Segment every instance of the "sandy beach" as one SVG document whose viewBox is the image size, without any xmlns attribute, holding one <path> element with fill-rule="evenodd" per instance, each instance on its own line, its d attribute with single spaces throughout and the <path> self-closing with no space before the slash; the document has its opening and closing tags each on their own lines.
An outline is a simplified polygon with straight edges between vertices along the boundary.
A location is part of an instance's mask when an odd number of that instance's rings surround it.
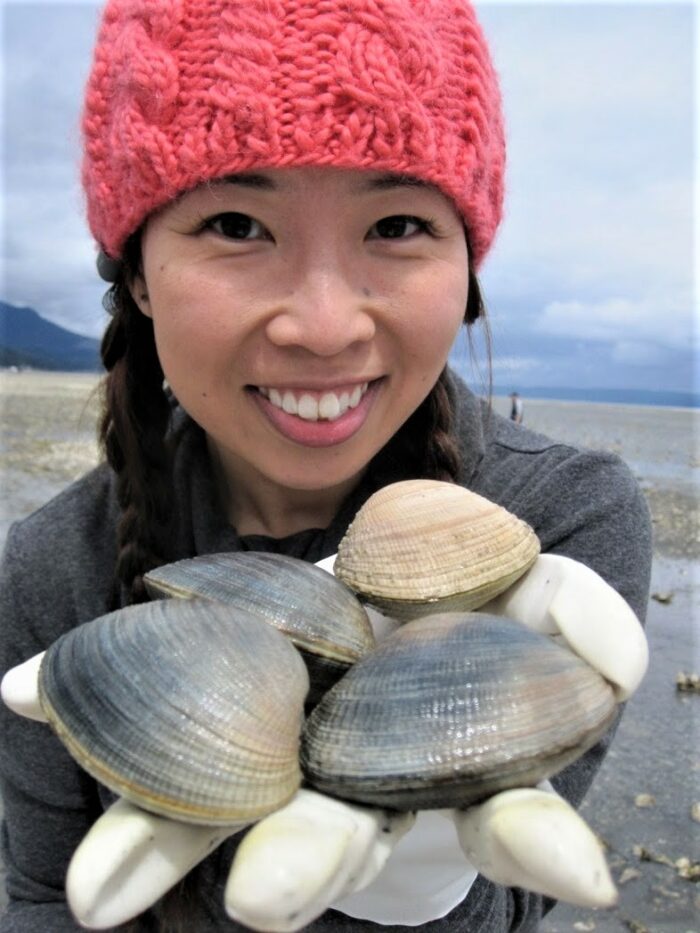
<svg viewBox="0 0 700 933">
<path fill-rule="evenodd" d="M 620 894 L 618 907 L 608 912 L 585 910 L 560 903 L 541 925 L 542 933 L 596 932 L 605 933 L 698 933 L 700 929 L 700 750 L 700 696 L 676 689 L 677 675 L 700 672 L 700 501 L 700 412 L 680 409 L 525 399 L 525 423 L 533 429 L 563 441 L 616 452 L 629 464 L 643 489 L 652 513 L 655 547 L 647 625 L 651 659 L 648 675 L 627 707 L 612 748 L 585 801 L 581 811 L 607 847 L 609 864 Z M 495 399 L 494 409 L 504 415 L 509 411 L 508 399 Z"/>
<path fill-rule="evenodd" d="M 649 933 L 700 933 L 700 895 L 698 891 L 700 848 L 700 730 L 698 726 L 699 695 L 677 690 L 677 675 L 700 673 L 700 650 L 698 637 L 700 530 L 700 511 L 697 492 L 700 475 L 700 411 L 678 409 L 531 400 L 524 396 L 526 426 L 566 442 L 615 451 L 630 464 L 649 502 L 655 530 L 655 556 L 647 625 L 652 661 L 646 680 L 628 705 L 614 745 L 581 811 L 607 847 L 609 864 L 620 891 L 620 904 L 611 911 L 599 912 L 559 904 L 540 927 L 544 933 L 587 931 Z M 94 395 L 97 377 L 80 374 L 0 372 L 0 546 L 11 522 L 31 512 L 97 461 L 94 424 L 99 405 Z M 495 398 L 494 410 L 507 415 L 509 400 Z"/>
<path fill-rule="evenodd" d="M 100 407 L 95 392 L 99 381 L 95 375 L 79 373 L 25 372 L 0 371 L 0 547 L 3 543 L 11 522 L 30 513 L 97 463 L 96 421 Z"/>
</svg>

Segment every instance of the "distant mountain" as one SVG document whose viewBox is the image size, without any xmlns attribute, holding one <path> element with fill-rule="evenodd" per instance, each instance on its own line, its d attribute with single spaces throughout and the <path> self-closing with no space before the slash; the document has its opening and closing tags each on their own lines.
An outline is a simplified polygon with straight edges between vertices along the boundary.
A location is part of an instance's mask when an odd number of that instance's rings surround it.
<svg viewBox="0 0 700 933">
<path fill-rule="evenodd" d="M 28 307 L 16 307 L 0 300 L 0 366 L 28 366 L 39 369 L 62 371 L 98 371 L 101 367 L 98 340 L 71 332 L 42 318 L 36 311 Z"/>
</svg>

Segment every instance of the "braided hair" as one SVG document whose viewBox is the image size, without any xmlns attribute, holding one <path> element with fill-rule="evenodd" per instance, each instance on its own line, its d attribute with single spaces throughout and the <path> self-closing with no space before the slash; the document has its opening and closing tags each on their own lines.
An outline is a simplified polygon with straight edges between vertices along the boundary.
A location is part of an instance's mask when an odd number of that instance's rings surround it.
<svg viewBox="0 0 700 933">
<path fill-rule="evenodd" d="M 113 315 L 101 342 L 101 357 L 107 373 L 102 384 L 103 395 L 99 439 L 106 459 L 116 475 L 116 491 L 121 514 L 117 527 L 117 558 L 111 603 L 114 608 L 120 604 L 120 586 L 126 586 L 127 602 L 141 602 L 147 598 L 143 581 L 144 573 L 164 562 L 166 557 L 172 497 L 171 456 L 167 438 L 171 414 L 171 404 L 164 386 L 164 375 L 157 355 L 152 322 L 138 308 L 126 284 L 140 265 L 140 246 L 137 238 L 128 243 L 120 276 L 105 297 L 105 307 Z"/>
<path fill-rule="evenodd" d="M 152 321 L 140 311 L 127 285 L 141 270 L 139 237 L 134 235 L 127 245 L 120 273 L 105 298 L 105 307 L 113 315 L 102 340 L 101 355 L 107 374 L 103 381 L 103 409 L 99 434 L 104 456 L 116 475 L 116 491 L 121 514 L 117 528 L 117 557 L 111 603 L 115 609 L 122 599 L 122 586 L 126 603 L 146 600 L 143 575 L 168 560 L 168 542 L 172 536 L 172 443 L 169 432 L 173 401 L 164 385 L 164 375 L 157 354 Z M 461 459 L 454 424 L 454 399 L 446 368 L 424 401 L 399 430 L 378 458 L 382 464 L 380 485 L 392 481 L 398 472 L 410 476 L 458 482 L 461 474 Z M 484 316 L 484 306 L 477 277 L 470 268 L 468 302 L 464 321 L 469 327 Z"/>
</svg>

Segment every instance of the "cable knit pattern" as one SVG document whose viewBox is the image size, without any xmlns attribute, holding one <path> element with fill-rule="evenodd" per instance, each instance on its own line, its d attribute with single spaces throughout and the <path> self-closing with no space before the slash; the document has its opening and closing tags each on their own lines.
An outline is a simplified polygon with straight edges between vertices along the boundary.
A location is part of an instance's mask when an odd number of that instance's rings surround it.
<svg viewBox="0 0 700 933">
<path fill-rule="evenodd" d="M 501 218 L 505 153 L 499 88 L 487 47 L 472 6 L 465 0 L 110 0 L 105 7 L 86 96 L 83 124 L 85 147 L 83 177 L 91 229 L 103 250 L 119 258 L 126 238 L 138 228 L 150 212 L 203 181 L 244 170 L 311 165 L 380 170 L 409 174 L 433 183 L 455 201 L 467 225 L 476 267 L 490 246 Z"/>
</svg>

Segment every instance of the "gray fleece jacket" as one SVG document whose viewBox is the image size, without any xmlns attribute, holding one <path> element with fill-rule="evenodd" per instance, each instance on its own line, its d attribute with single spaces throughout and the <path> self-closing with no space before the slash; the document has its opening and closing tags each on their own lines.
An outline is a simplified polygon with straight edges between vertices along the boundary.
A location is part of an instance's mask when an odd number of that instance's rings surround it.
<svg viewBox="0 0 700 933">
<path fill-rule="evenodd" d="M 534 527 L 544 551 L 566 555 L 589 565 L 621 593 L 642 620 L 646 609 L 651 561 L 650 519 L 644 499 L 628 468 L 613 454 L 580 450 L 548 439 L 496 416 L 461 384 L 456 382 L 458 428 L 464 463 L 461 484 L 501 504 Z M 105 613 L 115 559 L 115 524 L 118 515 L 112 471 L 102 465 L 10 530 L 0 574 L 0 673 L 45 648 L 65 631 Z M 1 837 L 10 903 L 0 922 L 0 933 L 60 933 L 79 930 L 65 903 L 63 885 L 69 858 L 92 823 L 115 797 L 78 768 L 48 728 L 0 709 L 1 749 L 0 775 L 5 814 Z M 314 562 L 333 553 L 355 512 L 378 485 L 403 477 L 402 465 L 385 459 L 381 478 L 371 469 L 327 529 L 311 529 L 280 540 L 257 536 L 239 538 L 219 507 L 201 430 L 183 418 L 175 466 L 177 532 L 172 542 L 172 559 L 238 549 L 275 550 Z M 445 917 L 420 926 L 423 933 L 495 933 L 533 930 L 553 902 L 522 890 L 496 886 L 479 876 L 464 901 Z M 188 915 L 181 928 L 188 933 L 242 930 L 223 911 L 223 886 L 239 837 L 232 838 L 201 864 L 189 880 Z M 580 803 L 607 751 L 610 735 L 552 781 L 559 792 L 576 806 Z M 330 910 L 306 928 L 311 933 L 372 930 L 409 933 L 417 927 L 381 926 Z M 157 907 L 127 929 L 143 932 L 160 929 Z"/>
</svg>

